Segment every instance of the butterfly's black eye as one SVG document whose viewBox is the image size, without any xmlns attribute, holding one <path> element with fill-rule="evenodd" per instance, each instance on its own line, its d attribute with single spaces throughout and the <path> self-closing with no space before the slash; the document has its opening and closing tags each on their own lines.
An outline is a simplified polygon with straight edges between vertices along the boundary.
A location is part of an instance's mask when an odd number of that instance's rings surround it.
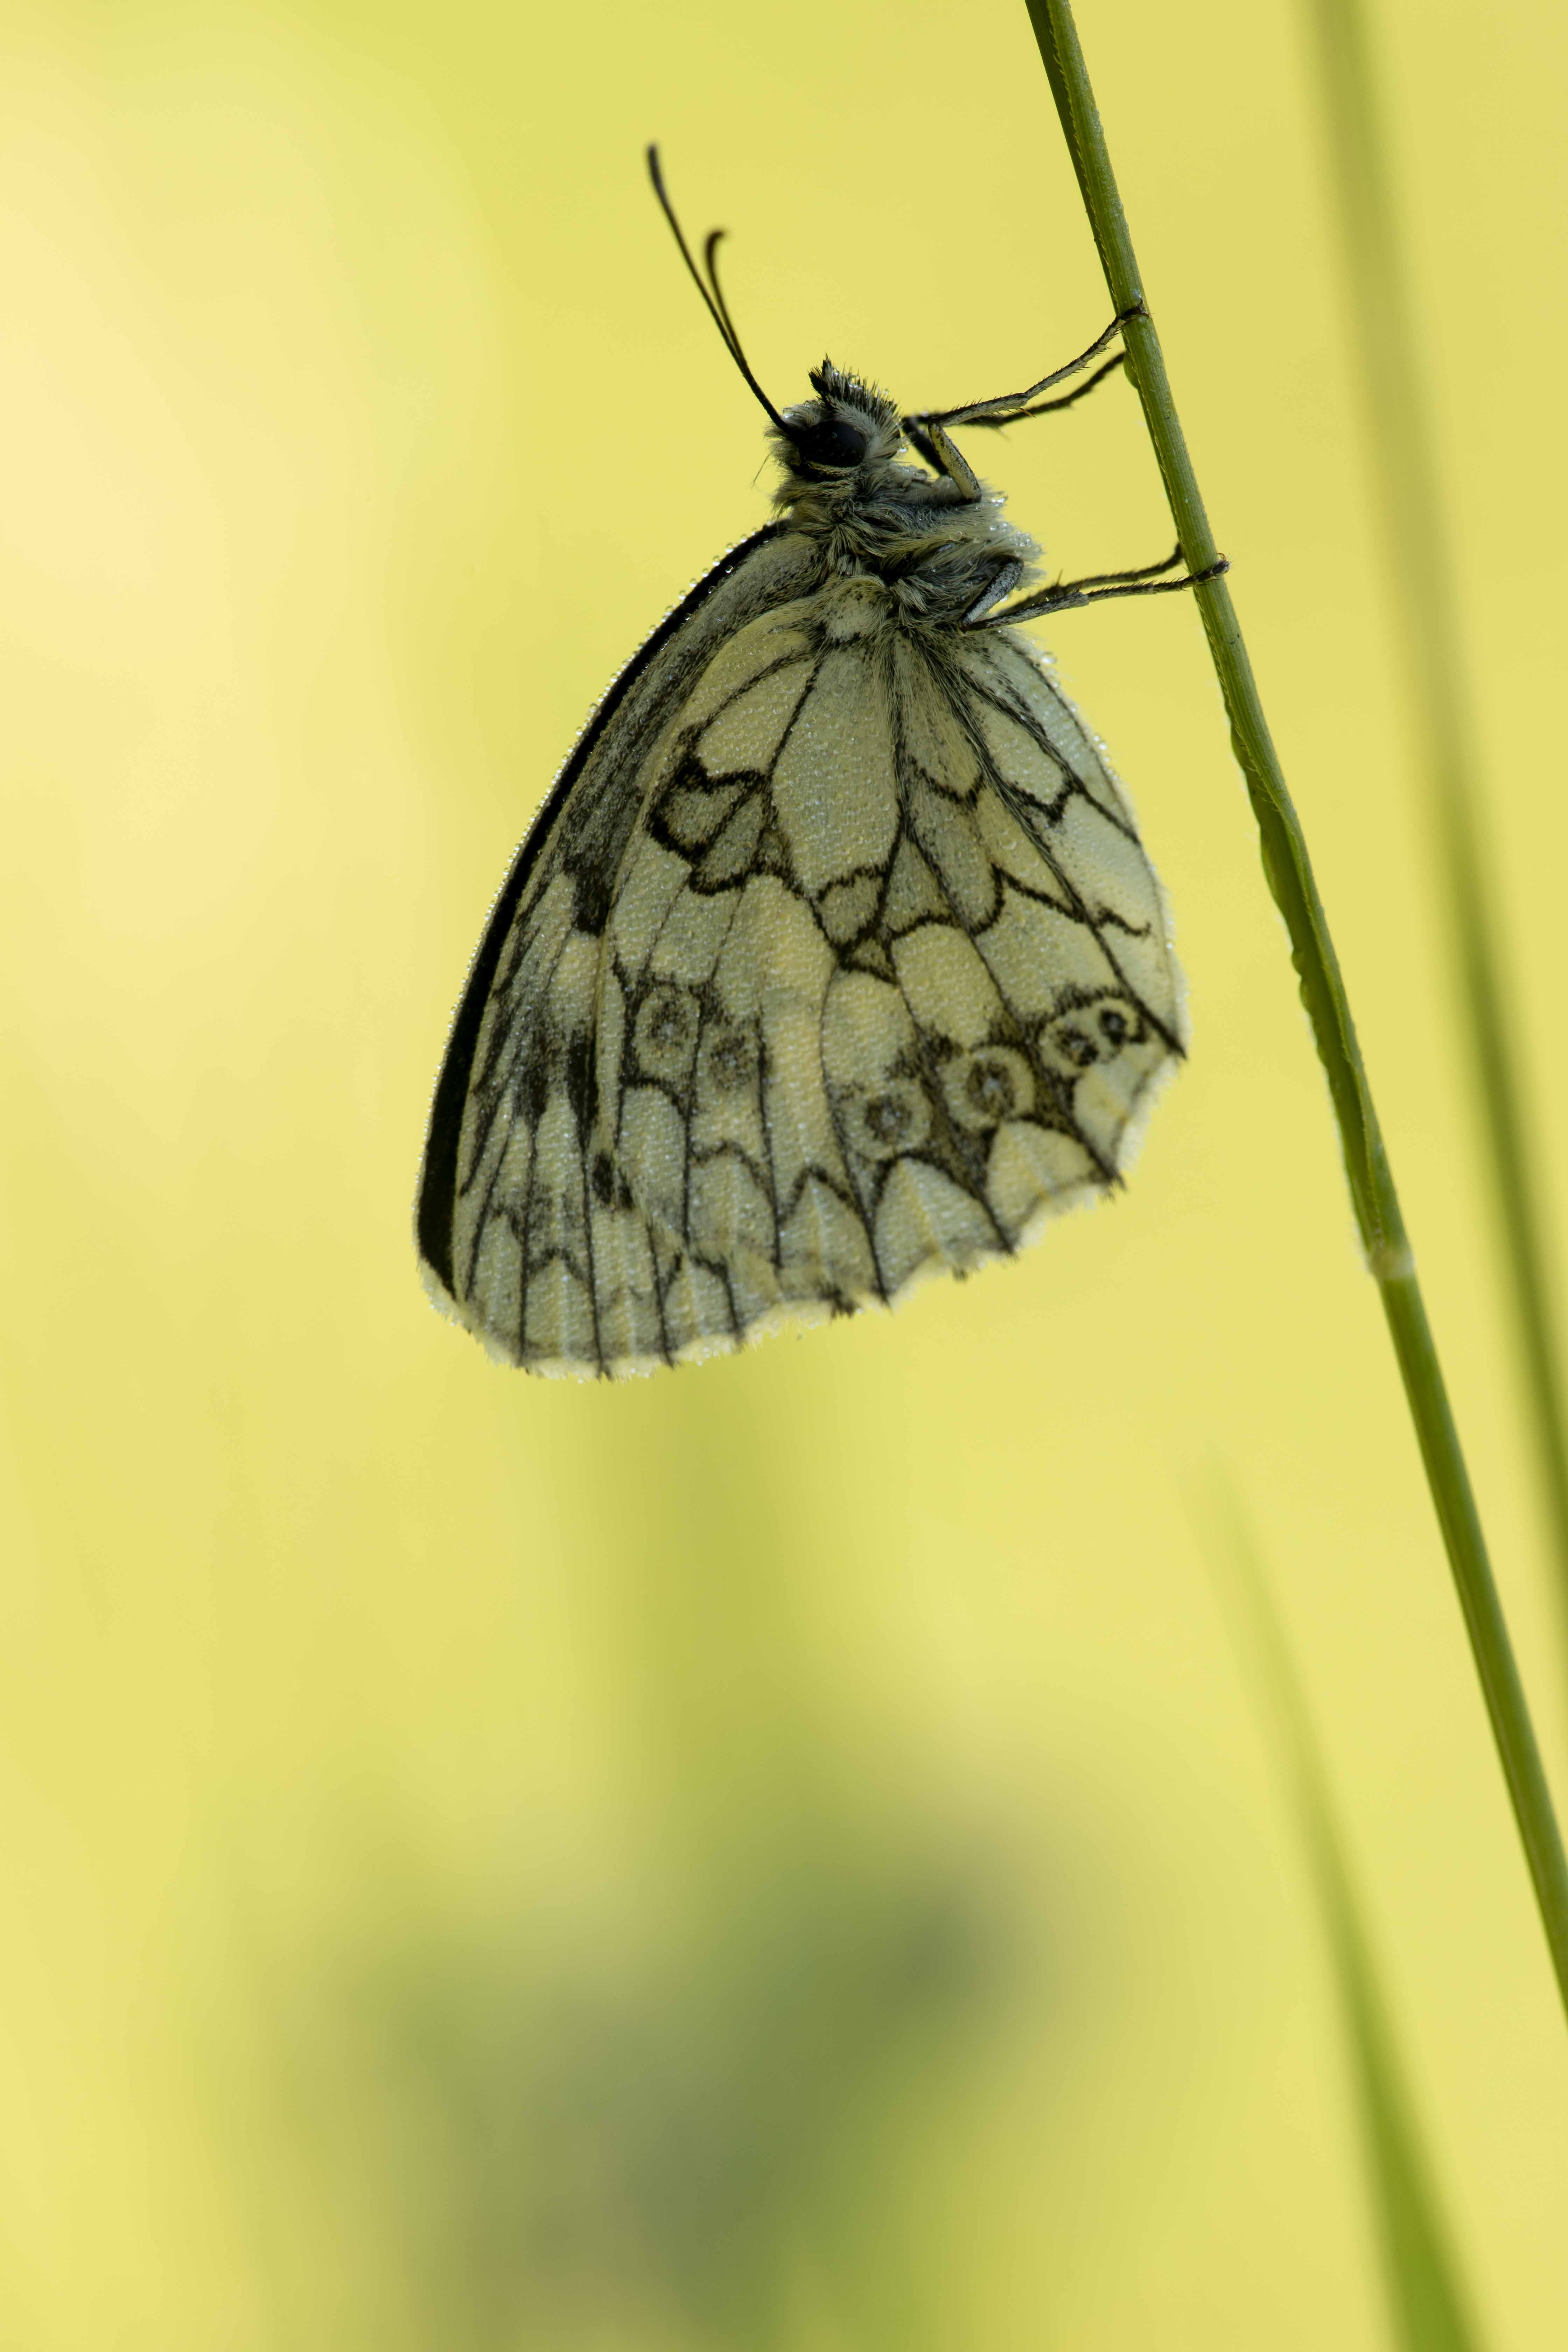
<svg viewBox="0 0 1568 2352">
<path fill-rule="evenodd" d="M 841 416 L 829 416 L 807 427 L 796 429 L 791 436 L 797 454 L 805 463 L 817 467 L 847 467 L 858 465 L 865 457 L 868 444 L 865 435 Z"/>
</svg>

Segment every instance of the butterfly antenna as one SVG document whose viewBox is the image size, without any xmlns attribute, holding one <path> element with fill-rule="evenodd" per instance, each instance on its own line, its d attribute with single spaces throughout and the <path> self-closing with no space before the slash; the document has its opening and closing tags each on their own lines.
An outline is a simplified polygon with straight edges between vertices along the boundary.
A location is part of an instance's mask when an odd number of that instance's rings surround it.
<svg viewBox="0 0 1568 2352">
<path fill-rule="evenodd" d="M 706 277 L 694 259 L 663 183 L 658 148 L 651 144 L 646 152 L 652 187 L 689 273 L 737 369 L 775 426 L 787 434 L 789 428 L 764 392 L 747 362 L 719 280 L 716 265 L 717 247 L 726 232 L 721 229 L 710 233 L 703 250 Z"/>
<path fill-rule="evenodd" d="M 740 352 L 739 339 L 718 274 L 717 260 L 719 247 L 728 232 L 721 228 L 710 231 L 704 244 L 703 267 L 716 304 L 723 320 L 731 349 Z"/>
</svg>

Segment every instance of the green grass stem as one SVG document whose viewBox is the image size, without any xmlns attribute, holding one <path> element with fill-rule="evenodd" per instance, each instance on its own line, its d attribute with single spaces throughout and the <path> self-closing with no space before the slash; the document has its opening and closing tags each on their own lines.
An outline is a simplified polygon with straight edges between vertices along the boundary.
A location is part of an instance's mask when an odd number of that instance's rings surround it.
<svg viewBox="0 0 1568 2352">
<path fill-rule="evenodd" d="M 1430 792 L 1451 928 L 1483 1116 L 1482 1126 L 1500 1221 L 1523 1386 L 1555 1558 L 1562 1609 L 1568 1613 L 1568 1427 L 1525 1089 L 1521 1087 L 1481 809 L 1477 729 L 1458 592 L 1405 249 L 1390 174 L 1376 74 L 1363 0 L 1305 0 L 1319 61 L 1331 165 L 1383 527 L 1417 761 Z"/>
<path fill-rule="evenodd" d="M 1479 2352 L 1479 2344 L 1422 2137 L 1306 1704 L 1269 1592 L 1252 1530 L 1228 1482 L 1221 1482 L 1216 1497 L 1223 1515 L 1226 1591 L 1255 1668 L 1267 1718 L 1287 1779 L 1331 1959 L 1349 2046 L 1385 2284 L 1395 2338 L 1404 2352 Z"/>
<path fill-rule="evenodd" d="M 1568 2010 L 1568 1867 L 1415 1267 L 1342 976 L 1301 830 L 1268 729 L 1226 581 L 1223 576 L 1194 589 L 1259 835 L 1265 875 L 1287 927 L 1303 1000 L 1325 1070 L 1366 1262 L 1380 1292 L 1564 2007 Z M 1139 396 L 1187 566 L 1196 573 L 1216 562 L 1218 553 L 1188 453 L 1142 285 L 1068 0 L 1026 0 L 1116 310 L 1123 318 L 1127 369 Z"/>
</svg>

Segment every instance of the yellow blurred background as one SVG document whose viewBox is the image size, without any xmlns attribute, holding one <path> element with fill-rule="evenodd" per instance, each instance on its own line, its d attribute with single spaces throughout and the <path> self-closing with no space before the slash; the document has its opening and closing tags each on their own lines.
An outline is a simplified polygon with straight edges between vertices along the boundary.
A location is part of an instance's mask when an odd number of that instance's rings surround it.
<svg viewBox="0 0 1568 2352">
<path fill-rule="evenodd" d="M 1568 2085 L 1561 2016 L 1194 613 L 1180 600 L 1062 616 L 1051 642 L 1124 774 L 1175 908 L 1195 1041 L 1123 1201 L 1066 1223 L 1017 1265 L 869 1318 L 625 1390 L 529 1381 L 488 1362 L 421 1295 L 409 1239 L 427 1095 L 468 958 L 516 842 L 590 705 L 687 582 L 764 513 L 759 417 L 694 298 L 646 188 L 650 136 L 690 229 L 732 230 L 729 286 L 754 365 L 777 401 L 826 350 L 913 407 L 1010 390 L 1084 345 L 1104 323 L 1102 288 L 1020 1 L 513 8 L 490 0 L 13 0 L 0 31 L 5 1008 L 0 2343 L 23 2352 L 972 2352 L 972 2347 L 1372 2347 L 1388 2339 L 1331 1985 L 1265 1728 L 1236 1658 L 1194 1500 L 1226 1464 L 1258 1523 L 1333 1769 L 1429 2139 L 1479 2305 L 1506 2352 L 1568 2341 Z M 1563 1613 L 1553 1604 L 1497 1299 L 1488 1206 L 1417 780 L 1409 771 L 1336 276 L 1307 50 L 1290 0 L 1085 1 L 1081 29 L 1201 478 L 1320 868 L 1538 1717 L 1560 1785 L 1567 1754 Z M 1558 878 L 1568 851 L 1559 719 L 1568 471 L 1559 419 L 1568 21 L 1549 1 L 1384 0 L 1378 9 L 1489 738 L 1493 820 L 1542 1138 L 1567 1168 Z M 1071 416 L 1020 428 L 978 452 L 1054 562 L 1074 572 L 1151 560 L 1171 531 L 1134 405 L 1116 383 Z"/>
</svg>

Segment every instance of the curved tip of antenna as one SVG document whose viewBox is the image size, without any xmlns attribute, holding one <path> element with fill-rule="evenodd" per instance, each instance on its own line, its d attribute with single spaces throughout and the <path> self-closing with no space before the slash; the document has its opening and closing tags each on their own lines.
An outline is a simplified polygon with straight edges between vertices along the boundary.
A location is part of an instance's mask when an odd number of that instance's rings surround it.
<svg viewBox="0 0 1568 2352">
<path fill-rule="evenodd" d="M 709 233 L 703 250 L 706 277 L 694 258 L 663 183 L 658 143 L 650 142 L 645 152 L 653 191 L 674 236 L 684 263 L 739 372 L 775 426 L 786 432 L 783 418 L 767 397 L 746 360 L 728 309 L 717 274 L 714 257 L 726 232 L 719 228 Z"/>
</svg>

